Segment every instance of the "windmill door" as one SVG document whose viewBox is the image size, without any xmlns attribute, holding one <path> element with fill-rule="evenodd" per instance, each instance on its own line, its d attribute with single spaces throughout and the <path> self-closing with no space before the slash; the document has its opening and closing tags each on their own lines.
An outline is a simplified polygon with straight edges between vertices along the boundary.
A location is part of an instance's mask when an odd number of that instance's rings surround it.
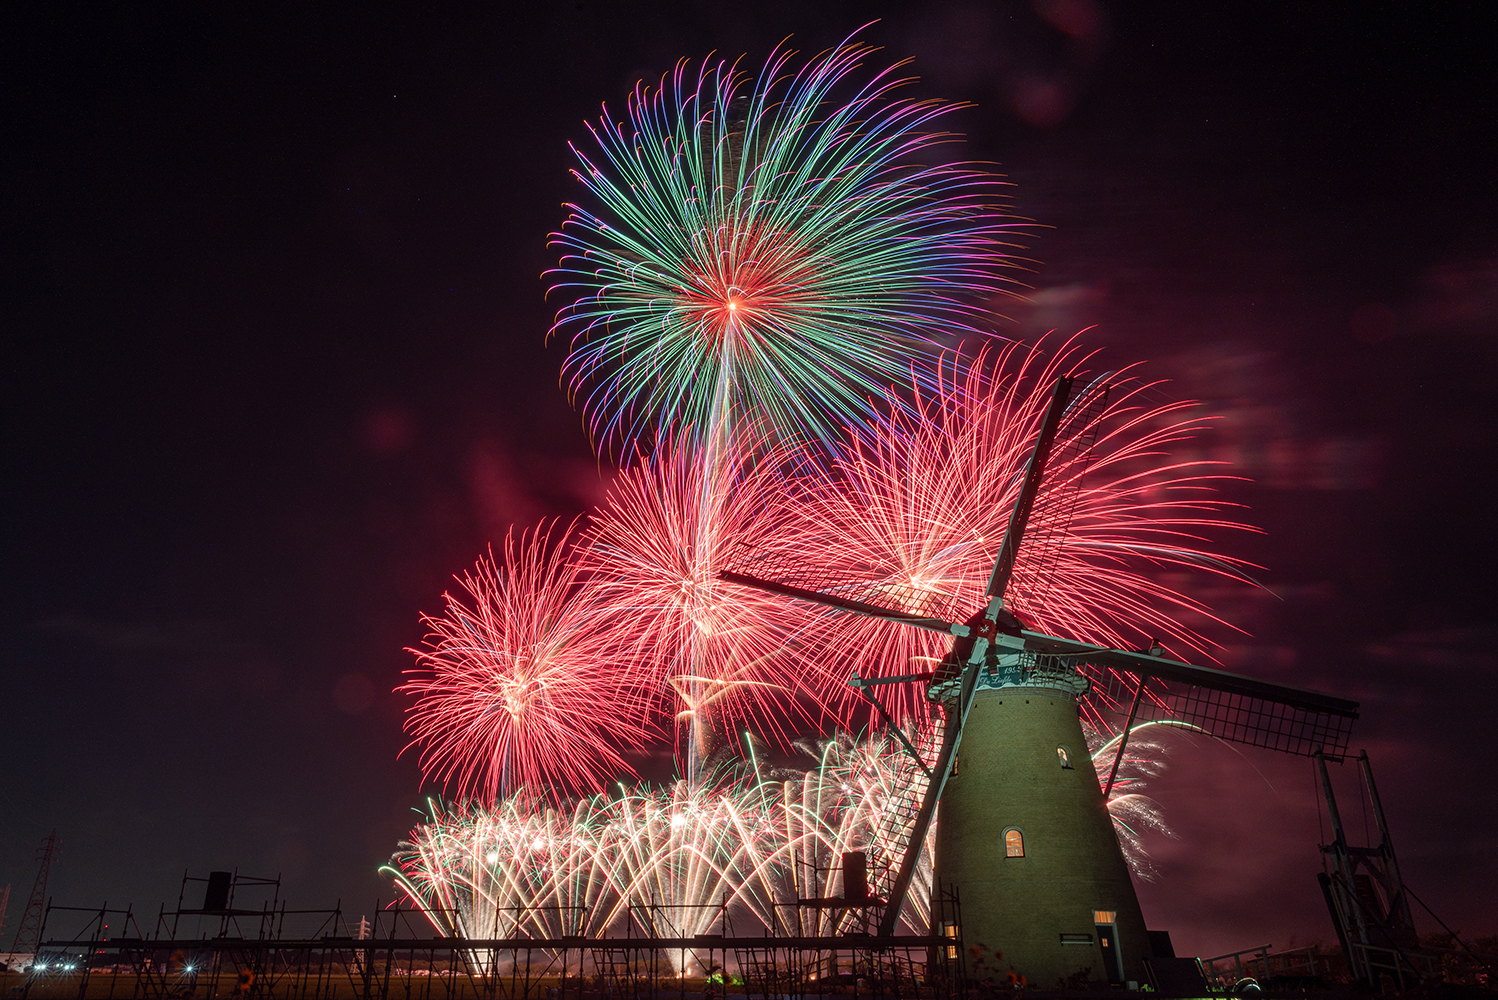
<svg viewBox="0 0 1498 1000">
<path fill-rule="evenodd" d="M 1120 984 L 1124 982 L 1121 956 L 1119 952 L 1116 922 L 1111 921 L 1105 922 L 1096 922 L 1095 927 L 1103 958 L 1104 969 L 1111 984 Z M 1110 915 L 1103 911 L 1098 911 L 1097 916 Z"/>
</svg>

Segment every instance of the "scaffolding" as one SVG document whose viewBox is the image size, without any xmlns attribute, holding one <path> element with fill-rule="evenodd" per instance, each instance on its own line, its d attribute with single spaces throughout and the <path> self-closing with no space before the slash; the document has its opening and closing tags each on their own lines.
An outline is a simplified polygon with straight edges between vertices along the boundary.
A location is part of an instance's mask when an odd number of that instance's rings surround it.
<svg viewBox="0 0 1498 1000">
<path fill-rule="evenodd" d="M 349 922 L 338 905 L 329 910 L 291 910 L 279 897 L 279 880 L 252 879 L 232 873 L 228 900 L 221 906 L 162 908 L 150 933 L 144 930 L 133 908 L 48 906 L 38 954 L 15 993 L 22 1000 L 75 997 L 79 1000 L 207 1000 L 218 997 L 294 1000 L 610 1000 L 729 996 L 802 998 L 826 995 L 947 1000 L 964 992 L 962 952 L 939 935 L 878 936 L 867 931 L 868 918 L 843 922 L 854 929 L 835 934 L 799 934 L 802 900 L 787 901 L 785 918 L 749 934 L 734 934 L 726 902 L 709 926 L 717 931 L 684 936 L 669 933 L 678 920 L 657 903 L 632 905 L 621 936 L 497 937 L 486 939 L 432 936 L 428 912 L 397 903 L 376 908 L 373 921 Z M 958 925 L 956 895 L 943 891 L 936 902 L 937 927 Z M 232 905 L 235 893 L 248 884 L 272 890 L 259 908 Z M 196 937 L 183 932 L 184 917 L 206 918 L 210 928 Z M 212 882 L 205 903 L 215 902 Z"/>
</svg>

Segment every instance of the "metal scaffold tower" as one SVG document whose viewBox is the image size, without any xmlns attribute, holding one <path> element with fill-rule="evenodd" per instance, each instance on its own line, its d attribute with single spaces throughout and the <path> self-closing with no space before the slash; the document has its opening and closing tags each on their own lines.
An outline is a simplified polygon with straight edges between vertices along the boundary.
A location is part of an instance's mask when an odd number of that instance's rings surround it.
<svg viewBox="0 0 1498 1000">
<path fill-rule="evenodd" d="M 55 827 L 37 852 L 38 872 L 27 906 L 23 914 L 11 949 L 13 953 L 33 953 L 38 949 L 46 897 L 46 891 L 51 864 L 57 856 L 59 844 Z"/>
</svg>

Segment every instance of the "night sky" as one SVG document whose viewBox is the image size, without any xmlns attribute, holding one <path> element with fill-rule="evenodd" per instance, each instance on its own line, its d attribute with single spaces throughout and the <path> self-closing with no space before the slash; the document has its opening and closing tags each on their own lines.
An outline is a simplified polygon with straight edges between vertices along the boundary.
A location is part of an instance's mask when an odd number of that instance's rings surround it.
<svg viewBox="0 0 1498 1000">
<path fill-rule="evenodd" d="M 566 172 L 585 119 L 684 57 L 745 54 L 757 64 L 781 38 L 814 53 L 857 30 L 922 75 L 912 93 L 974 103 L 953 122 L 1016 183 L 1015 211 L 1035 220 L 1031 301 L 994 329 L 1015 339 L 1079 329 L 1117 365 L 1146 360 L 1166 399 L 1195 398 L 1224 419 L 1199 445 L 1249 479 L 1228 492 L 1264 534 L 1231 540 L 1231 551 L 1264 566 L 1265 592 L 1197 591 L 1250 634 L 1222 636 L 1226 668 L 1361 700 L 1352 746 L 1370 751 L 1408 884 L 1456 930 L 1498 932 L 1498 798 L 1489 767 L 1498 678 L 1493 511 L 1498 332 L 1497 8 L 1487 4 L 1199 5 L 1044 3 L 623 5 L 587 1 L 479 17 L 199 5 L 166 13 L 121 5 L 7 5 L 0 16 L 3 197 L 0 677 L 0 887 L 13 883 L 6 949 L 34 877 L 34 849 L 54 826 L 65 843 L 50 888 L 59 904 L 174 902 L 183 869 L 281 875 L 292 904 L 369 910 L 392 889 L 374 873 L 411 825 L 425 793 L 393 689 L 451 579 L 512 525 L 587 509 L 608 481 L 557 379 L 566 344 L 547 344 L 546 238 L 582 191 Z M 1308 761 L 1245 748 L 1178 742 L 1152 789 L 1179 839 L 1149 839 L 1159 878 L 1139 888 L 1147 919 L 1188 955 L 1333 939 L 1317 885 L 1318 808 Z M 1366 821 L 1350 766 L 1335 770 L 1347 823 L 1360 838 Z"/>
</svg>

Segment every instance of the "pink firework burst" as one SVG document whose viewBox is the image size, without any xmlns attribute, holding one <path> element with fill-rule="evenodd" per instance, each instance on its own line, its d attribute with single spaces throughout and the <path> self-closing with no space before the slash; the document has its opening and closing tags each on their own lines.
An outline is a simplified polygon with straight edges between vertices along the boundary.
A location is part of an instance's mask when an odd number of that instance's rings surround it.
<svg viewBox="0 0 1498 1000">
<path fill-rule="evenodd" d="M 837 594 L 857 600 L 961 622 L 980 604 L 1055 377 L 1071 373 L 1087 386 L 1082 370 L 1094 357 L 1069 343 L 1053 356 L 1019 345 L 947 361 L 935 392 L 917 385 L 909 402 L 835 450 L 822 471 L 792 483 L 777 514 L 781 537 L 762 551 L 798 553 Z M 1153 639 L 1207 656 L 1215 645 L 1187 621 L 1221 621 L 1166 579 L 1165 572 L 1182 569 L 1242 579 L 1246 564 L 1212 550 L 1211 535 L 1245 527 L 1221 516 L 1226 504 L 1215 497 L 1219 463 L 1171 457 L 1171 450 L 1206 428 L 1208 421 L 1189 412 L 1194 404 L 1150 402 L 1157 384 L 1110 372 L 1091 381 L 1110 390 L 1098 420 L 1063 422 L 1006 598 L 1009 607 L 1041 631 L 1107 645 L 1138 647 Z M 854 615 L 822 612 L 819 624 L 803 627 L 823 697 L 841 713 L 854 695 L 845 683 L 851 669 L 866 676 L 921 672 L 947 651 L 949 639 L 934 633 Z M 914 687 L 886 688 L 896 718 L 924 715 L 928 707 Z"/>
<path fill-rule="evenodd" d="M 689 727 L 698 764 L 710 748 L 709 719 L 749 721 L 774 733 L 783 733 L 804 689 L 801 671 L 794 666 L 795 632 L 806 616 L 777 598 L 721 581 L 717 576 L 733 551 L 768 543 L 778 532 L 773 505 L 759 484 L 766 464 L 764 439 L 740 432 L 720 444 L 696 445 L 687 436 L 665 439 L 652 456 L 620 474 L 586 532 L 584 559 L 597 588 L 614 656 L 640 674 L 661 695 L 674 690 L 680 709 L 677 722 Z"/>
<path fill-rule="evenodd" d="M 490 801 L 523 788 L 534 794 L 586 788 L 598 789 L 629 767 L 619 751 L 644 744 L 653 736 L 644 725 L 647 707 L 637 684 L 605 655 L 596 594 L 574 556 L 573 529 L 554 522 L 506 538 L 501 559 L 483 558 L 459 580 L 468 599 L 447 593 L 445 615 L 422 617 L 430 631 L 423 649 L 412 649 L 418 663 L 400 689 L 413 697 L 405 727 L 420 748 L 423 774 Z"/>
</svg>

